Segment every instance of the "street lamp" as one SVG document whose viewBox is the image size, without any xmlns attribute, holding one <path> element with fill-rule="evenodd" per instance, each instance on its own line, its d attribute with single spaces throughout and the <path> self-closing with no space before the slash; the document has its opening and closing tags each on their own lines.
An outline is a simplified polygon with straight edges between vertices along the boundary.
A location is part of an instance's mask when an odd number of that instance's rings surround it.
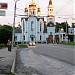
<svg viewBox="0 0 75 75">
<path fill-rule="evenodd" d="M 12 39 L 12 49 L 15 43 L 14 42 L 15 30 L 15 23 L 16 11 L 16 5 L 17 1 L 20 1 L 18 0 L 13 0 L 15 1 L 14 12 L 14 17 L 13 24 L 13 28 Z"/>
</svg>

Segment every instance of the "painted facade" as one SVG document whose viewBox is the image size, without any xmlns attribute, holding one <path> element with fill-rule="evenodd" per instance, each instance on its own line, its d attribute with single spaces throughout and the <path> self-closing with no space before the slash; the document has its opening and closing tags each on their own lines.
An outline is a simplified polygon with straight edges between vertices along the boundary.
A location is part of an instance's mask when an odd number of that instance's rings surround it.
<svg viewBox="0 0 75 75">
<path fill-rule="evenodd" d="M 26 6 L 25 10 L 26 16 L 21 18 L 21 23 L 22 29 L 21 27 L 22 33 L 20 33 L 20 34 L 15 32 L 15 37 L 16 37 L 18 38 L 14 41 L 16 42 L 20 41 L 25 43 L 34 42 L 53 42 L 55 34 L 55 22 L 54 9 L 53 5 L 52 0 L 49 1 L 48 9 L 47 22 L 47 28 L 45 33 L 44 30 L 45 32 L 44 25 L 44 16 L 41 16 L 41 11 L 39 6 L 37 7 L 36 3 L 32 0 L 33 1 L 29 4 L 29 8 Z M 21 39 L 22 40 L 19 39 L 20 37 Z"/>
<path fill-rule="evenodd" d="M 32 16 L 30 17 L 23 18 L 21 19 L 22 21 L 22 35 L 23 39 L 22 37 L 23 40 L 21 41 L 26 42 L 33 42 L 31 41 L 36 42 L 43 42 L 43 38 L 44 24 L 44 18 L 36 17 L 37 16 Z M 25 36 L 25 40 L 24 38 Z"/>
</svg>

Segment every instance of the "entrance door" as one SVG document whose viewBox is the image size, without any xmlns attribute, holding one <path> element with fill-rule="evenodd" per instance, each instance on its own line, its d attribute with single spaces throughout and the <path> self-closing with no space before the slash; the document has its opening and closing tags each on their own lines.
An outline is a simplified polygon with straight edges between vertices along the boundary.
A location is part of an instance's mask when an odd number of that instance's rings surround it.
<svg viewBox="0 0 75 75">
<path fill-rule="evenodd" d="M 34 37 L 31 37 L 31 41 L 34 41 Z"/>
</svg>

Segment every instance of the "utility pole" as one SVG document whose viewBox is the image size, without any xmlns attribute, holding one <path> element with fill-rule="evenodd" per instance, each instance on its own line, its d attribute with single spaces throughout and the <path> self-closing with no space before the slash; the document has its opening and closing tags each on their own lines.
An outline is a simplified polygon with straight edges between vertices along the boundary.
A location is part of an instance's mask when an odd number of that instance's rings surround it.
<svg viewBox="0 0 75 75">
<path fill-rule="evenodd" d="M 15 23 L 16 11 L 16 4 L 18 0 L 15 1 L 14 12 L 14 17 L 13 24 L 13 28 L 12 39 L 12 48 L 13 48 L 15 43 L 14 39 L 15 33 Z"/>
</svg>

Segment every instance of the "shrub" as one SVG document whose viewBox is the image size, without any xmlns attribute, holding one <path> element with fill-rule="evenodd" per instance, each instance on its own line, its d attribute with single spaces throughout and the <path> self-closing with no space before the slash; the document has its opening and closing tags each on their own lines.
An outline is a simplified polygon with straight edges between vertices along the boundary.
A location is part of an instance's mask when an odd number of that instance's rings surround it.
<svg viewBox="0 0 75 75">
<path fill-rule="evenodd" d="M 0 44 L 0 49 L 6 47 L 8 46 L 5 44 Z"/>
<path fill-rule="evenodd" d="M 28 45 L 26 44 L 19 44 L 19 46 L 18 44 L 19 48 L 28 48 Z"/>
<path fill-rule="evenodd" d="M 4 47 L 4 44 L 0 44 L 0 49 Z"/>
<path fill-rule="evenodd" d="M 17 75 L 11 72 L 6 75 Z"/>
<path fill-rule="evenodd" d="M 75 45 L 75 42 L 59 42 L 59 44 L 71 45 Z"/>
</svg>

